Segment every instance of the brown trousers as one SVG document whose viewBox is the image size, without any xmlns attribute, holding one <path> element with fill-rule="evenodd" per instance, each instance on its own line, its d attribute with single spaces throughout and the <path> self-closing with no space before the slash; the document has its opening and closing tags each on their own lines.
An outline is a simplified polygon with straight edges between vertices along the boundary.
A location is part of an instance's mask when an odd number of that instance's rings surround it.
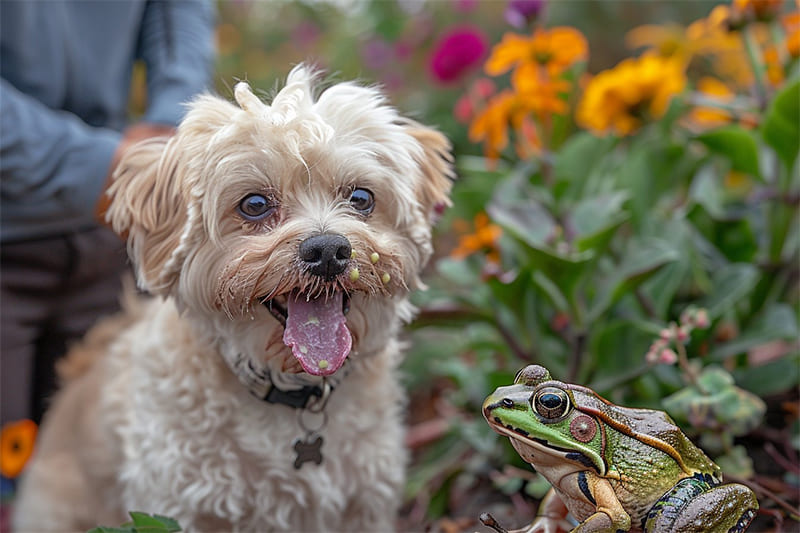
<svg viewBox="0 0 800 533">
<path fill-rule="evenodd" d="M 1 243 L 0 252 L 0 423 L 26 418 L 39 422 L 49 399 L 58 386 L 53 363 L 66 352 L 71 343 L 79 339 L 96 320 L 119 309 L 122 274 L 128 269 L 124 243 L 107 228 L 96 228 L 91 230 L 32 241 Z"/>
</svg>

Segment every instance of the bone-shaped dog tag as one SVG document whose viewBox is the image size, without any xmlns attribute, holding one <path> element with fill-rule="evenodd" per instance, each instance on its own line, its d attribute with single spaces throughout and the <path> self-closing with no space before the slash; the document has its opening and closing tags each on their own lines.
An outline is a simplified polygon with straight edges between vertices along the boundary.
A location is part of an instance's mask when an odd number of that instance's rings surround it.
<svg viewBox="0 0 800 533">
<path fill-rule="evenodd" d="M 294 449 L 297 455 L 294 464 L 295 469 L 300 469 L 305 462 L 312 462 L 318 465 L 321 464 L 322 460 L 321 448 L 323 443 L 323 438 L 319 436 L 312 440 L 313 434 L 309 434 L 305 439 L 298 439 L 294 444 Z"/>
</svg>

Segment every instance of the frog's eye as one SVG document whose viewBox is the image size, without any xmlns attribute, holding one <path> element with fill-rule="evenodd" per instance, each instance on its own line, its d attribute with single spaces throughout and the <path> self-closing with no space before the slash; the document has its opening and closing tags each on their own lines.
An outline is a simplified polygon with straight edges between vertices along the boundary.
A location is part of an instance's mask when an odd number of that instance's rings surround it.
<svg viewBox="0 0 800 533">
<path fill-rule="evenodd" d="M 556 387 L 545 387 L 536 393 L 531 401 L 533 409 L 538 415 L 547 420 L 552 420 L 559 419 L 566 415 L 571 407 L 569 397 L 565 391 Z"/>
</svg>

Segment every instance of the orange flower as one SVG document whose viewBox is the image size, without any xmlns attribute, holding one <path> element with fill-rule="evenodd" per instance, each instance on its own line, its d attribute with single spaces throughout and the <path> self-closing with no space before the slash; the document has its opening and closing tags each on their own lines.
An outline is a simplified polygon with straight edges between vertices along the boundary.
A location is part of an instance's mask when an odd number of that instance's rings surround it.
<svg viewBox="0 0 800 533">
<path fill-rule="evenodd" d="M 780 55 L 778 50 L 775 46 L 769 45 L 763 51 L 763 55 L 764 65 L 768 81 L 774 86 L 780 85 L 785 80 L 784 70 L 780 60 Z"/>
<path fill-rule="evenodd" d="M 502 74 L 513 68 L 519 68 L 525 65 L 532 67 L 544 67 L 550 75 L 555 75 L 565 70 L 577 62 L 586 60 L 588 56 L 588 45 L 586 39 L 578 30 L 568 27 L 556 27 L 551 29 L 536 29 L 531 37 L 525 37 L 517 34 L 507 33 L 499 44 L 495 45 L 485 67 L 487 73 L 494 76 Z"/>
<path fill-rule="evenodd" d="M 588 83 L 576 114 L 576 119 L 580 125 L 599 134 L 612 132 L 621 135 L 628 135 L 637 130 L 645 119 L 658 119 L 665 113 L 671 98 L 682 91 L 686 83 L 682 61 L 660 57 L 654 54 L 646 54 L 638 58 L 630 58 L 623 61 L 612 69 L 601 72 Z"/>
<path fill-rule="evenodd" d="M 800 56 L 800 11 L 789 13 L 782 18 L 781 22 L 786 33 L 786 41 L 785 43 L 786 49 L 791 56 L 795 58 Z"/>
<path fill-rule="evenodd" d="M 38 426 L 31 420 L 22 420 L 5 424 L 0 432 L 0 473 L 7 478 L 15 478 L 22 472 L 33 451 Z"/>
<path fill-rule="evenodd" d="M 750 20 L 772 20 L 781 10 L 784 0 L 733 0 L 732 5 L 734 12 L 741 17 Z"/>
<path fill-rule="evenodd" d="M 505 90 L 493 97 L 489 102 L 485 109 L 476 116 L 469 129 L 469 137 L 471 141 L 476 142 L 484 141 L 486 156 L 490 159 L 496 159 L 508 144 L 508 128 L 511 121 L 516 120 L 517 95 L 509 90 Z"/>
<path fill-rule="evenodd" d="M 517 151 L 522 158 L 536 152 L 542 145 L 530 120 L 531 113 L 543 114 L 554 112 L 560 113 L 567 111 L 567 104 L 559 95 L 559 91 L 569 86 L 568 82 L 559 80 L 528 87 L 525 93 L 521 93 L 505 90 L 491 99 L 485 109 L 474 118 L 469 130 L 469 137 L 472 142 L 484 142 L 485 154 L 488 159 L 497 159 L 509 142 L 509 128 L 517 134 Z"/>
<path fill-rule="evenodd" d="M 458 246 L 451 252 L 450 256 L 455 259 L 462 259 L 477 252 L 485 251 L 488 262 L 496 263 L 500 263 L 500 254 L 498 246 L 498 242 L 502 234 L 502 229 L 498 226 L 491 223 L 488 216 L 485 212 L 479 212 L 474 219 L 474 233 L 465 234 L 461 236 Z"/>
<path fill-rule="evenodd" d="M 569 81 L 558 79 L 552 80 L 545 77 L 531 76 L 522 76 L 526 71 L 521 68 L 514 74 L 521 74 L 517 78 L 516 86 L 519 96 L 525 103 L 525 107 L 540 115 L 546 115 L 551 113 L 560 114 L 567 112 L 568 106 L 562 95 L 568 92 L 571 86 Z"/>
</svg>

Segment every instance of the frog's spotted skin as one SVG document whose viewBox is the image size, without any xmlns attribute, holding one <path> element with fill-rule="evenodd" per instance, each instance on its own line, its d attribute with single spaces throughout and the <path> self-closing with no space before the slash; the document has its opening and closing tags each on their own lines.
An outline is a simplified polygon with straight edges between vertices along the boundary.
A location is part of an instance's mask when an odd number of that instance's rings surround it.
<svg viewBox="0 0 800 533">
<path fill-rule="evenodd" d="M 508 436 L 517 452 L 551 483 L 553 495 L 543 504 L 540 516 L 525 532 L 551 531 L 567 510 L 582 523 L 573 531 L 585 532 L 644 531 L 650 533 L 664 533 L 676 531 L 736 532 L 745 530 L 758 507 L 754 494 L 745 486 L 736 484 L 722 485 L 720 469 L 680 431 L 668 415 L 661 411 L 627 408 L 612 404 L 588 388 L 552 380 L 548 371 L 535 364 L 521 370 L 512 386 L 499 388 L 484 402 L 484 417 L 498 433 Z"/>
</svg>

